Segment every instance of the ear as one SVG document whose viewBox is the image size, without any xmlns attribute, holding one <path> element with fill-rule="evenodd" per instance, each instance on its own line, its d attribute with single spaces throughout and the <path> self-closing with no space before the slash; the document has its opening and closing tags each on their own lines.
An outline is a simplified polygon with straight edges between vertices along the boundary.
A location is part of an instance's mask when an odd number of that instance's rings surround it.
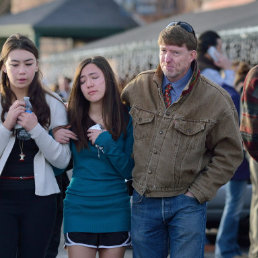
<svg viewBox="0 0 258 258">
<path fill-rule="evenodd" d="M 8 73 L 7 72 L 5 64 L 3 64 L 2 69 L 4 73 Z"/>
<path fill-rule="evenodd" d="M 38 61 L 35 68 L 35 72 L 38 72 L 39 68 L 38 67 Z"/>
<path fill-rule="evenodd" d="M 192 50 L 191 53 L 191 61 L 195 60 L 197 57 L 197 51 L 196 50 Z"/>
</svg>

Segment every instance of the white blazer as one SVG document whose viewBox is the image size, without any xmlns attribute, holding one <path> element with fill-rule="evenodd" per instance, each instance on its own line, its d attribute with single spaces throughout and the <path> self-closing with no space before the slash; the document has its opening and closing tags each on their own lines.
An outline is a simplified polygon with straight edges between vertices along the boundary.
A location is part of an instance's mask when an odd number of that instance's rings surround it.
<svg viewBox="0 0 258 258">
<path fill-rule="evenodd" d="M 50 130 L 58 126 L 62 126 L 67 124 L 67 113 L 64 105 L 56 99 L 48 94 L 46 94 L 46 100 L 50 108 L 51 118 L 50 125 L 47 131 L 39 123 L 29 132 L 37 145 L 39 149 L 34 158 L 34 166 L 35 188 L 35 195 L 44 196 L 60 192 L 53 170 L 51 166 L 52 165 L 58 168 L 65 168 L 69 163 L 71 156 L 69 144 L 61 144 L 54 140 L 54 139 L 49 133 Z M 15 141 L 15 137 L 12 132 L 3 126 L 2 121 L 0 121 L 0 176 L 14 145 Z M 0 116 L 2 112 L 2 107 L 0 104 Z M 57 98 L 61 99 L 57 94 L 53 93 Z"/>
</svg>

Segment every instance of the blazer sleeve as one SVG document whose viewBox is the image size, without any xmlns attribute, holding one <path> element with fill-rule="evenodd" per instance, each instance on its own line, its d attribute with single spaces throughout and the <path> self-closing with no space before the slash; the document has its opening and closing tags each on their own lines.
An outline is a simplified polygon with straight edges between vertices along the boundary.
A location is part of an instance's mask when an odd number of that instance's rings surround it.
<svg viewBox="0 0 258 258">
<path fill-rule="evenodd" d="M 0 146 L 0 157 L 1 157 L 5 149 L 9 142 L 10 138 L 12 134 L 12 131 L 10 131 L 6 128 L 4 127 L 2 123 L 0 125 L 0 139 L 1 137 Z"/>
<path fill-rule="evenodd" d="M 39 148 L 39 149 L 43 154 L 46 160 L 52 165 L 56 167 L 61 169 L 66 168 L 69 163 L 71 157 L 71 153 L 70 149 L 69 144 L 60 144 L 50 135 L 48 130 L 45 130 L 39 123 L 29 132 Z M 67 125 L 67 116 L 66 109 L 63 103 L 54 98 L 50 96 L 47 96 L 47 101 L 50 107 L 51 115 L 51 122 L 49 130 L 50 130 L 58 126 L 62 126 Z"/>
</svg>

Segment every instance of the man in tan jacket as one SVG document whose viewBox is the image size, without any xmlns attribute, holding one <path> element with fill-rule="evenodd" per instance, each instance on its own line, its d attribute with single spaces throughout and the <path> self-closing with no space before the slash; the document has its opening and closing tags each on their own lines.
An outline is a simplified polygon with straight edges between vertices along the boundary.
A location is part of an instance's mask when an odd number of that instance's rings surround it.
<svg viewBox="0 0 258 258">
<path fill-rule="evenodd" d="M 230 179 L 243 158 L 241 138 L 238 123 L 238 116 L 234 105 L 229 94 L 219 86 L 200 75 L 196 57 L 197 40 L 192 26 L 185 22 L 173 22 L 161 31 L 158 41 L 160 52 L 160 64 L 156 70 L 142 72 L 126 86 L 122 93 L 122 99 L 131 107 L 130 112 L 133 119 L 134 133 L 134 152 L 135 166 L 133 172 L 133 184 L 134 190 L 132 203 L 132 238 L 134 258 L 161 258 L 166 257 L 170 251 L 170 258 L 195 258 L 204 256 L 206 217 L 206 202 L 214 196 L 218 188 Z"/>
</svg>

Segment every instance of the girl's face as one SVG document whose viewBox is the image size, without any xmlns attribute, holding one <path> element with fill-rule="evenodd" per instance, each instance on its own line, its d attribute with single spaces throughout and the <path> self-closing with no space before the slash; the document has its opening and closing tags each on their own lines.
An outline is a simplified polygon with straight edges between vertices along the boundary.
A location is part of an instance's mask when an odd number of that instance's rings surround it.
<svg viewBox="0 0 258 258">
<path fill-rule="evenodd" d="M 18 49 L 15 50 L 12 50 L 9 54 L 7 59 L 3 67 L 3 71 L 8 74 L 7 75 L 9 79 L 11 88 L 14 92 L 28 91 L 29 86 L 34 78 L 35 74 L 38 70 L 38 64 L 36 59 L 34 55 L 30 52 L 26 50 Z"/>
<path fill-rule="evenodd" d="M 103 72 L 94 64 L 90 63 L 83 68 L 81 72 L 80 79 L 80 84 L 81 90 L 84 96 L 89 102 L 94 103 L 102 102 L 103 96 L 104 98 L 106 88 L 105 79 Z"/>
</svg>

